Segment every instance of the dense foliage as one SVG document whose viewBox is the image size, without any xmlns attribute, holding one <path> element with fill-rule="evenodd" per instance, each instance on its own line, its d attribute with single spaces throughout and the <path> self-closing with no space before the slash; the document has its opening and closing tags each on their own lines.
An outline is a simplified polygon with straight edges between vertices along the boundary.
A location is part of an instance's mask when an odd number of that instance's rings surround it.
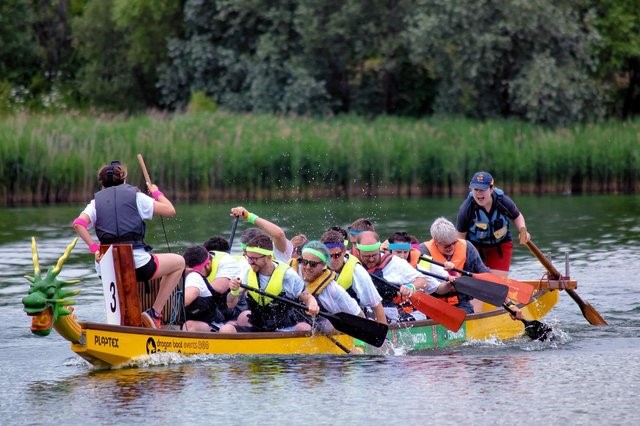
<svg viewBox="0 0 640 426">
<path fill-rule="evenodd" d="M 423 116 L 434 114 L 478 118 L 514 118 L 553 126 L 631 116 L 640 113 L 640 0 L 572 0 L 561 2 L 546 0 L 390 0 L 386 1 L 288 0 L 276 2 L 265 0 L 3 0 L 0 4 L 0 114 L 26 109 L 55 111 L 86 108 L 130 112 L 161 108 L 171 110 L 187 108 L 193 93 L 204 94 L 224 109 L 239 112 L 324 116 L 337 114 Z"/>
</svg>

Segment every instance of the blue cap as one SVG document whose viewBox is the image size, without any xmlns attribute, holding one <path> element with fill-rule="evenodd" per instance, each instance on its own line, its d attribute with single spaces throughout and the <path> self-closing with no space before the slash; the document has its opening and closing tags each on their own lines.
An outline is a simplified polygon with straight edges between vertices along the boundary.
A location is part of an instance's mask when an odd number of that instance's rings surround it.
<svg viewBox="0 0 640 426">
<path fill-rule="evenodd" d="M 478 172 L 473 175 L 469 187 L 471 189 L 478 189 L 485 190 L 490 188 L 494 183 L 493 177 L 489 173 L 485 172 Z"/>
</svg>

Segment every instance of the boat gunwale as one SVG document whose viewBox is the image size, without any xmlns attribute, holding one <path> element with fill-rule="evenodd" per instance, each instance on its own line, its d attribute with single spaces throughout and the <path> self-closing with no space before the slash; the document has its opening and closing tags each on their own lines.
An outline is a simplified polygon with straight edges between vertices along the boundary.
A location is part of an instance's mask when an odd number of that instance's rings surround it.
<svg viewBox="0 0 640 426">
<path fill-rule="evenodd" d="M 227 333 L 177 330 L 168 328 L 156 329 L 140 327 L 115 325 L 102 323 L 80 321 L 80 325 L 83 330 L 89 329 L 93 330 L 134 334 L 144 334 L 158 336 L 202 339 L 225 340 L 279 339 L 298 338 L 307 338 L 319 336 L 331 336 L 344 334 L 334 330 L 329 332 L 295 331 L 249 332 Z M 431 319 L 389 324 L 389 330 L 394 330 L 420 327 L 439 326 L 440 324 Z M 496 309 L 467 315 L 464 322 L 472 321 L 507 314 L 506 310 L 502 307 L 496 307 Z M 522 308 L 534 303 L 545 294 L 556 290 L 543 289 L 534 293 L 530 302 L 526 304 L 517 304 Z"/>
</svg>

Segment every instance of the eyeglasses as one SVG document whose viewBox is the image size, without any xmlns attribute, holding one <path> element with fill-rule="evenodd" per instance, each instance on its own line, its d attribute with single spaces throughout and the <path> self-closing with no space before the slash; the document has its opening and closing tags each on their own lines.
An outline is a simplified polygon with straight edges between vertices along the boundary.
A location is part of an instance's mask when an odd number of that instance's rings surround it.
<svg viewBox="0 0 640 426">
<path fill-rule="evenodd" d="M 457 240 L 449 244 L 445 244 L 441 242 L 436 243 L 441 246 L 443 250 L 447 250 L 455 246 L 457 242 Z"/>
<path fill-rule="evenodd" d="M 249 263 L 255 263 L 259 260 L 267 256 L 263 255 L 255 257 L 250 256 L 245 254 L 245 257 Z"/>
<path fill-rule="evenodd" d="M 301 265 L 305 266 L 307 265 L 313 268 L 317 267 L 320 264 L 324 264 L 324 262 L 320 261 L 313 261 L 302 258 L 300 261 Z"/>
<path fill-rule="evenodd" d="M 331 258 L 334 259 L 338 259 L 342 257 L 343 257 L 343 253 L 341 252 L 336 253 L 330 254 Z"/>
</svg>

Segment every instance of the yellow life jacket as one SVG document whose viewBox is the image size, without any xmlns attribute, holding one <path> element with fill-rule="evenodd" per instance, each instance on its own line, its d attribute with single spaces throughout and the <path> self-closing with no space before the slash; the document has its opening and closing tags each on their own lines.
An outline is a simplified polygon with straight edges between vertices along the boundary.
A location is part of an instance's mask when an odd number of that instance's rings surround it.
<svg viewBox="0 0 640 426">
<path fill-rule="evenodd" d="M 336 278 L 336 273 L 330 269 L 326 268 L 320 276 L 310 283 L 306 283 L 306 290 L 311 294 L 315 296 L 319 295 L 329 284 L 329 283 Z M 289 262 L 289 266 L 297 272 L 299 271 L 299 258 L 292 258 Z"/>
<path fill-rule="evenodd" d="M 347 254 L 347 259 L 342 268 L 336 280 L 338 284 L 347 290 L 352 286 L 353 282 L 353 278 L 356 265 L 361 263 L 356 256 Z"/>
<path fill-rule="evenodd" d="M 210 282 L 210 283 L 214 281 L 216 276 L 217 272 L 221 259 L 225 256 L 229 256 L 229 254 L 225 252 L 215 251 L 211 252 L 212 253 L 211 266 L 211 271 L 206 280 Z"/>
<path fill-rule="evenodd" d="M 321 294 L 324 289 L 336 278 L 336 273 L 330 269 L 326 268 L 319 277 L 318 277 L 313 281 L 309 283 L 306 283 L 306 289 L 311 295 L 317 296 Z"/>
<path fill-rule="evenodd" d="M 277 266 L 271 276 L 264 291 L 274 295 L 278 295 L 282 294 L 284 277 L 285 273 L 289 267 L 285 263 L 276 262 Z M 274 301 L 270 297 L 261 295 L 255 292 L 248 291 L 249 296 L 255 300 L 258 305 L 265 306 Z M 259 289 L 259 284 L 257 274 L 250 268 L 248 275 L 248 281 L 247 286 L 255 289 Z"/>
</svg>

